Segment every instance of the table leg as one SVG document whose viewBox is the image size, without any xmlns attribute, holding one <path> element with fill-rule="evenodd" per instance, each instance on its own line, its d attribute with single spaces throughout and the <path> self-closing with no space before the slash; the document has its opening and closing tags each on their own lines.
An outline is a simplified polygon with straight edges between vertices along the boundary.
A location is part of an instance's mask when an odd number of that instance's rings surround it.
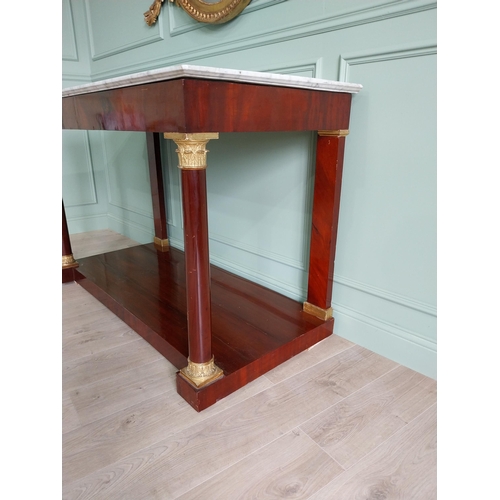
<svg viewBox="0 0 500 500">
<path fill-rule="evenodd" d="M 338 130 L 334 131 L 319 131 L 317 141 L 316 165 L 311 238 L 307 301 L 303 305 L 304 311 L 324 320 L 331 318 L 333 313 L 331 305 L 338 221 L 345 140 L 348 130 Z"/>
<path fill-rule="evenodd" d="M 161 156 L 160 133 L 146 132 L 146 136 L 148 159 L 152 197 L 155 234 L 154 240 L 154 244 L 157 250 L 164 251 L 168 251 L 169 245 L 167 230 L 163 176 Z"/>
<path fill-rule="evenodd" d="M 65 211 L 64 202 L 62 202 L 62 283 L 74 280 L 73 268 L 78 267 L 78 263 L 73 257 L 67 222 Z"/>
<path fill-rule="evenodd" d="M 216 366 L 211 349 L 211 310 L 210 277 L 206 180 L 206 145 L 210 139 L 218 139 L 218 133 L 200 133 L 192 134 L 164 133 L 165 138 L 174 140 L 178 147 L 179 167 L 182 172 L 182 197 L 184 224 L 187 306 L 189 355 L 188 364 L 179 374 L 197 388 L 204 386 L 223 376 L 222 370 Z"/>
</svg>

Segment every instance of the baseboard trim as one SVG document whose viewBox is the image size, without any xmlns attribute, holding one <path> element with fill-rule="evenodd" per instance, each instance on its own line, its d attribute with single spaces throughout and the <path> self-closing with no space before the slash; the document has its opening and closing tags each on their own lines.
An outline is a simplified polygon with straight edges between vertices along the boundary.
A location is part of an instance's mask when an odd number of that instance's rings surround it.
<svg viewBox="0 0 500 500">
<path fill-rule="evenodd" d="M 425 340 L 395 326 L 390 326 L 367 317 L 355 311 L 337 304 L 333 304 L 335 327 L 334 333 L 348 340 L 364 347 L 433 379 L 437 379 L 437 351 L 435 343 Z"/>
</svg>

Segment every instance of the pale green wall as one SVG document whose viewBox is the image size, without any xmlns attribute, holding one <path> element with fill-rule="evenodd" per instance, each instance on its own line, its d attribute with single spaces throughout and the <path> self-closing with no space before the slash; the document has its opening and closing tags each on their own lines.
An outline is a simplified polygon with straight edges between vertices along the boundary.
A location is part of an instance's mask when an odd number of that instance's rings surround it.
<svg viewBox="0 0 500 500">
<path fill-rule="evenodd" d="M 157 24 L 148 28 L 142 16 L 153 0 L 63 0 L 63 87 L 180 63 L 288 73 L 361 83 L 365 88 L 353 98 L 351 124 L 346 149 L 333 298 L 336 333 L 428 375 L 436 375 L 436 3 L 420 0 L 383 1 L 363 0 L 253 0 L 242 15 L 226 25 L 208 26 L 196 23 L 179 8 L 165 2 Z M 314 162 L 314 137 L 310 134 L 221 134 L 220 140 L 209 143 L 208 183 L 211 261 L 301 301 L 305 300 Z M 144 134 L 137 133 L 65 131 L 63 141 L 63 191 L 71 233 L 108 227 L 144 243 L 153 240 L 153 223 Z M 164 142 L 168 221 L 172 245 L 183 247 L 178 163 L 171 144 Z"/>
</svg>

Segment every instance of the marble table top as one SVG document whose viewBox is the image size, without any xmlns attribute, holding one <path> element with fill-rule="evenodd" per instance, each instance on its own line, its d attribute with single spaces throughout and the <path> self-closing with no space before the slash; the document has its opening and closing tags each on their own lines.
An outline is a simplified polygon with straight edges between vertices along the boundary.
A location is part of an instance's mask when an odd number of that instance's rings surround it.
<svg viewBox="0 0 500 500">
<path fill-rule="evenodd" d="M 99 91 L 180 78 L 195 78 L 270 85 L 277 86 L 299 88 L 332 92 L 357 93 L 362 89 L 362 85 L 350 83 L 291 75 L 267 73 L 190 65 L 178 65 L 127 75 L 67 88 L 62 91 L 62 97 L 66 97 Z"/>
</svg>

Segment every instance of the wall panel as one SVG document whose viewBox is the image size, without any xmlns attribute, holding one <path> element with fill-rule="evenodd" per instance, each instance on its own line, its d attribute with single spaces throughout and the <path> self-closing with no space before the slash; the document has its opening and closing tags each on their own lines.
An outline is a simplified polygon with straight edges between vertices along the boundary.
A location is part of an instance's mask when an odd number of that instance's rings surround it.
<svg viewBox="0 0 500 500">
<path fill-rule="evenodd" d="M 76 38 L 72 8 L 71 4 L 69 0 L 62 0 L 62 61 L 78 61 L 78 54 L 76 42 Z"/>
<path fill-rule="evenodd" d="M 363 83 L 364 89 L 353 98 L 350 134 L 347 139 L 333 300 L 336 320 L 336 333 L 430 376 L 436 376 L 436 3 L 423 0 L 315 0 L 253 0 L 242 16 L 224 25 L 207 26 L 196 23 L 182 10 L 165 2 L 156 26 L 147 29 L 142 16 L 150 3 L 85 0 L 86 10 L 73 4 L 76 41 L 88 39 L 85 56 L 89 62 L 88 77 L 94 80 L 181 63 L 298 74 Z M 208 183 L 211 258 L 214 263 L 272 288 L 297 300 L 305 299 L 315 150 L 313 134 L 222 134 L 219 140 L 209 142 Z M 90 148 L 99 204 L 105 202 L 108 226 L 142 242 L 152 241 L 153 228 L 144 139 L 138 136 L 116 139 L 101 133 Z M 161 144 L 164 161 L 169 236 L 174 246 L 183 247 L 182 209 L 180 201 L 180 180 L 175 147 L 167 140 Z"/>
<path fill-rule="evenodd" d="M 125 52 L 163 40 L 163 23 L 156 23 L 150 27 L 146 24 L 140 14 L 139 9 L 140 4 L 135 0 L 108 0 L 104 3 L 100 0 L 85 0 L 88 23 L 88 28 L 92 61 L 103 59 L 115 54 Z M 119 23 L 113 22 L 119 19 Z"/>
</svg>

